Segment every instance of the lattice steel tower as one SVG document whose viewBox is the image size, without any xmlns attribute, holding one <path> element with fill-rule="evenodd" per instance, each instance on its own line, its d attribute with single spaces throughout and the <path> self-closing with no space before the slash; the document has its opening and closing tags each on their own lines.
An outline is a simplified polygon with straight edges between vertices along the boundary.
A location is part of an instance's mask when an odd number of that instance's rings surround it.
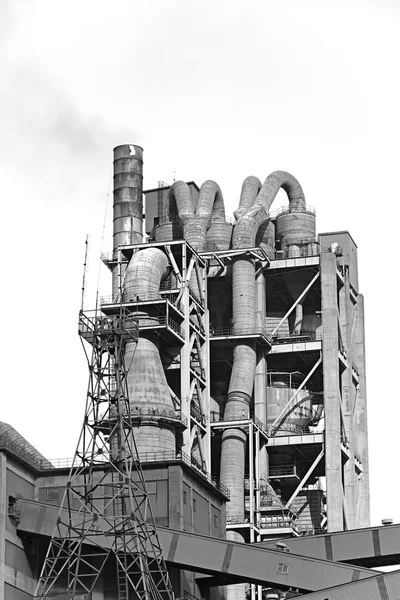
<svg viewBox="0 0 400 600">
<path fill-rule="evenodd" d="M 36 599 L 46 599 L 58 593 L 67 593 L 70 598 L 90 599 L 103 578 L 113 582 L 119 600 L 173 600 L 173 592 L 158 540 L 133 433 L 125 371 L 131 366 L 125 364 L 124 345 L 136 343 L 138 335 L 137 320 L 121 308 L 120 313 L 110 318 L 96 313 L 92 316 L 81 312 L 79 322 L 80 337 L 92 346 L 91 358 L 86 354 L 89 367 L 89 381 L 84 422 L 65 490 L 61 507 L 36 592 Z"/>
</svg>

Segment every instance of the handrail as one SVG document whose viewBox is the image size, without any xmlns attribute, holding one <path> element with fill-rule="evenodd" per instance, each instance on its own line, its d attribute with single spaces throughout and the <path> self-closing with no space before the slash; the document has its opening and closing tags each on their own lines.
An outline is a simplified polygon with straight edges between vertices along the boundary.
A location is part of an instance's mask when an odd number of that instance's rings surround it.
<svg viewBox="0 0 400 600">
<path fill-rule="evenodd" d="M 163 290 L 162 293 L 163 294 L 160 298 L 159 296 L 147 298 L 141 298 L 139 297 L 128 300 L 123 300 L 122 303 L 123 305 L 130 304 L 137 304 L 139 305 L 143 303 L 148 304 L 155 302 L 168 302 L 173 308 L 177 308 L 180 312 L 184 313 L 184 307 L 180 300 L 177 304 L 173 292 Z M 114 298 L 112 295 L 100 297 L 100 306 L 116 305 L 116 304 L 120 305 L 122 301 L 118 298 Z"/>
<path fill-rule="evenodd" d="M 174 331 L 178 334 L 180 338 L 184 340 L 184 332 L 182 328 L 176 321 L 169 316 L 154 316 L 142 315 L 138 314 L 140 315 L 135 316 L 138 323 L 139 330 L 144 329 L 149 329 L 160 326 L 164 327 L 168 327 Z"/>
<path fill-rule="evenodd" d="M 173 282 L 172 281 L 167 279 L 168 280 L 165 280 L 161 281 L 160 286 L 160 291 L 175 289 L 177 289 L 181 286 L 178 286 L 178 284 L 172 285 Z"/>
<path fill-rule="evenodd" d="M 142 407 L 132 408 L 131 406 L 130 413 L 132 419 L 139 418 L 147 418 L 156 419 L 165 418 L 172 421 L 182 423 L 186 428 L 188 422 L 186 416 L 180 413 L 180 411 L 175 411 L 174 409 L 170 409 L 150 408 Z"/>
<path fill-rule="evenodd" d="M 270 340 L 270 337 L 265 328 L 261 327 L 249 327 L 245 328 L 235 327 L 230 328 L 222 329 L 216 329 L 210 328 L 210 337 L 221 337 L 234 336 L 259 335 L 264 337 Z"/>
<path fill-rule="evenodd" d="M 262 431 L 267 436 L 267 429 L 264 423 L 254 415 L 250 415 L 249 417 L 245 417 L 241 414 L 236 415 L 238 416 L 233 415 L 231 419 L 226 421 L 222 418 L 221 418 L 220 414 L 214 411 L 210 413 L 210 423 L 226 423 L 228 428 L 231 421 L 248 420 L 253 421 L 254 425 Z"/>
<path fill-rule="evenodd" d="M 288 476 L 291 475 L 297 476 L 299 473 L 296 465 L 292 465 L 288 467 L 286 466 L 279 467 L 279 466 L 270 467 L 269 476 L 272 477 Z"/>
<path fill-rule="evenodd" d="M 138 320 L 134 315 L 130 314 L 124 315 L 121 320 L 119 316 L 109 317 L 102 314 L 93 313 L 94 317 L 90 317 L 82 311 L 79 313 L 78 332 L 84 339 L 89 341 L 94 339 L 95 336 L 108 337 L 113 334 L 117 328 L 124 337 L 127 336 L 131 338 L 137 339 L 138 335 Z"/>
<path fill-rule="evenodd" d="M 100 255 L 100 260 L 104 263 L 113 262 L 118 263 L 118 257 L 115 252 L 102 252 Z M 123 255 L 121 257 L 121 263 L 125 263 L 129 262 L 127 258 Z"/>
<path fill-rule="evenodd" d="M 225 485 L 211 477 L 209 473 L 205 471 L 195 464 L 189 455 L 188 455 L 182 451 L 177 454 L 174 452 L 142 452 L 138 453 L 139 461 L 143 463 L 150 462 L 182 462 L 194 470 L 199 475 L 229 499 L 230 495 L 230 491 Z M 69 468 L 73 466 L 75 458 L 69 458 L 53 459 L 50 461 L 39 461 L 39 470 L 49 470 L 65 468 Z M 106 465 L 109 461 L 110 455 L 105 453 L 102 456 L 102 461 Z M 84 465 L 76 463 L 74 466 L 77 468 Z"/>
<path fill-rule="evenodd" d="M 181 226 L 182 222 L 179 217 L 161 216 L 162 217 L 158 217 L 158 221 L 156 222 L 154 226 L 154 230 L 159 225 L 168 223 L 175 224 L 180 224 Z M 230 216 L 231 215 L 225 215 L 225 217 L 220 219 L 216 219 L 216 220 L 212 222 L 216 223 L 221 222 L 225 222 L 231 225 L 233 225 L 237 222 L 235 218 Z"/>
<path fill-rule="evenodd" d="M 269 217 L 272 219 L 276 218 L 279 215 L 284 213 L 297 212 L 310 212 L 314 214 L 316 213 L 316 212 L 315 208 L 309 205 L 304 205 L 304 207 L 301 211 L 297 210 L 295 210 L 291 211 L 289 205 L 285 205 L 269 213 Z"/>
<path fill-rule="evenodd" d="M 11 452 L 12 454 L 31 466 L 39 470 L 42 468 L 42 465 L 47 465 L 47 468 L 52 468 L 51 462 L 44 458 L 42 459 L 36 457 L 26 450 L 19 444 L 13 441 L 3 437 L 0 442 L 0 450 L 5 450 Z"/>
<path fill-rule="evenodd" d="M 298 343 L 310 341 L 319 341 L 323 339 L 323 331 L 314 331 L 304 330 L 299 334 L 294 333 L 282 332 L 278 330 L 272 337 L 272 344 L 294 343 Z"/>
</svg>

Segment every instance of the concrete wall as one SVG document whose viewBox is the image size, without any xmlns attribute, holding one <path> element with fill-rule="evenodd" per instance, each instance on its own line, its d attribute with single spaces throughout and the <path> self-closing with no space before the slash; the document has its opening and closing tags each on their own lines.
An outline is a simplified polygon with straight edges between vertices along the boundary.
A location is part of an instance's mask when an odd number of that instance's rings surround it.
<svg viewBox="0 0 400 600">
<path fill-rule="evenodd" d="M 22 541 L 16 534 L 16 519 L 9 517 L 9 501 L 17 519 L 18 515 L 18 498 L 35 499 L 35 473 L 6 453 L 0 451 L 0 598 L 7 600 L 30 600 L 33 596 L 37 574 L 37 569 L 35 549 L 35 543 L 28 543 L 24 545 Z"/>
<path fill-rule="evenodd" d="M 338 256 L 338 263 L 344 266 L 348 267 L 350 283 L 355 290 L 358 291 L 358 269 L 357 246 L 348 231 L 341 231 L 339 232 L 332 232 L 319 234 L 319 240 L 322 249 L 330 248 L 332 244 L 341 247 L 343 253 L 342 257 Z"/>
<path fill-rule="evenodd" d="M 216 537 L 225 537 L 226 514 L 224 500 L 211 484 L 202 481 L 201 477 L 195 475 L 191 469 L 179 463 L 154 465 L 144 464 L 143 469 L 152 510 L 156 525 L 169 527 Z M 57 472 L 45 473 L 38 478 L 36 486 L 36 497 L 41 501 L 57 505 L 61 502 L 64 489 L 68 476 L 67 470 Z M 195 574 L 176 569 L 170 569 L 171 580 L 176 596 L 181 598 L 185 591 L 198 598 L 199 592 L 195 579 Z M 112 589 L 107 590 L 107 586 L 105 582 L 104 587 L 105 599 L 114 600 Z M 105 581 L 109 578 L 114 575 L 105 576 Z M 99 479 L 102 474 L 99 470 Z"/>
<path fill-rule="evenodd" d="M 160 199 L 167 199 L 170 187 L 164 187 L 162 188 L 157 188 L 149 190 L 143 192 L 145 196 L 144 213 L 145 211 L 145 233 L 149 235 L 156 223 L 159 215 L 158 210 Z M 189 189 L 190 189 L 193 201 L 194 210 L 196 210 L 197 202 L 199 195 L 199 189 L 194 182 L 188 182 Z"/>
<path fill-rule="evenodd" d="M 324 331 L 323 350 L 323 369 L 324 391 L 325 421 L 325 467 L 327 488 L 328 531 L 339 531 L 343 529 L 343 500 L 342 477 L 341 437 L 339 373 L 338 350 L 339 346 L 338 331 L 337 276 L 336 256 L 332 253 L 321 254 L 321 284 L 322 318 Z"/>
</svg>

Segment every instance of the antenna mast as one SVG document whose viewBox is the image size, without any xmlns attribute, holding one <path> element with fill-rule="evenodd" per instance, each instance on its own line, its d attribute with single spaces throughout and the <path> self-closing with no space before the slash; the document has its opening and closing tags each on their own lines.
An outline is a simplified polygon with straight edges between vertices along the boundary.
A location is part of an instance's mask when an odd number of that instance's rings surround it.
<svg viewBox="0 0 400 600">
<path fill-rule="evenodd" d="M 85 310 L 84 309 L 85 290 L 86 284 L 86 279 L 88 260 L 89 238 L 89 234 L 86 235 L 85 246 L 85 253 L 83 269 L 82 289 L 81 304 L 81 311 Z"/>
</svg>

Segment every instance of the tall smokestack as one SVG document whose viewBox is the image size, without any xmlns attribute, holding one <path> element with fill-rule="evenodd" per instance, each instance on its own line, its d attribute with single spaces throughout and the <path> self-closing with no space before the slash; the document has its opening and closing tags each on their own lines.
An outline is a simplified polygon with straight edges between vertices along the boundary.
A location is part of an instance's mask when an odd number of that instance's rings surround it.
<svg viewBox="0 0 400 600">
<path fill-rule="evenodd" d="M 141 243 L 143 239 L 142 231 L 143 211 L 142 191 L 143 171 L 143 150 L 140 146 L 127 144 L 114 147 L 114 184 L 113 191 L 114 195 L 113 214 L 113 254 L 115 258 L 118 246 Z M 112 288 L 113 298 L 116 298 L 121 291 L 118 287 L 122 284 L 118 280 L 118 270 L 116 266 L 113 271 L 113 279 Z"/>
</svg>

